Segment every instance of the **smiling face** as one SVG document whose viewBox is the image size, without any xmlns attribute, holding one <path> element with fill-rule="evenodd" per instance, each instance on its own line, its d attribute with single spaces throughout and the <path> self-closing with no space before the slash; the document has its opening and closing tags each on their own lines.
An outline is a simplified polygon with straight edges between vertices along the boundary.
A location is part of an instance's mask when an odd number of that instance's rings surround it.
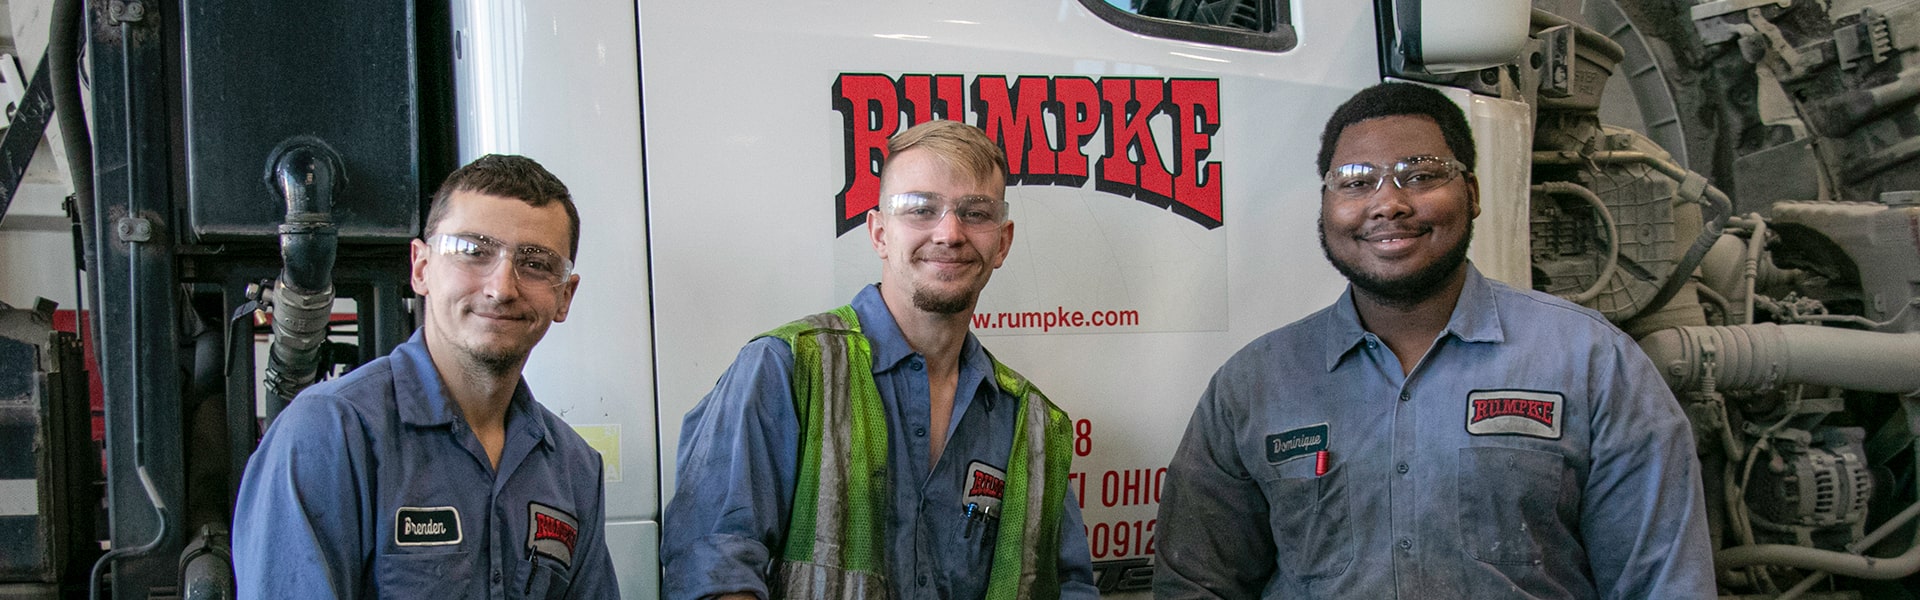
<svg viewBox="0 0 1920 600">
<path fill-rule="evenodd" d="M 875 251 L 883 261 L 881 291 L 891 309 L 910 306 L 927 313 L 949 315 L 971 311 L 993 271 L 1005 262 L 1014 234 L 1011 220 L 984 231 L 969 231 L 955 214 L 944 215 L 928 229 L 918 229 L 878 209 L 868 214 L 869 232 Z M 975 196 L 1003 200 L 1005 189 L 997 173 L 985 178 L 971 177 L 945 163 L 935 154 L 925 149 L 911 148 L 891 156 L 881 184 L 883 200 L 897 194 L 915 192 L 951 199 Z"/>
<path fill-rule="evenodd" d="M 565 321 L 579 277 L 571 274 L 558 287 L 520 279 L 509 265 L 497 264 L 482 275 L 455 262 L 452 257 L 435 254 L 424 241 L 415 240 L 412 245 L 412 289 L 425 300 L 425 339 L 436 366 L 449 356 L 463 369 L 492 376 L 517 372 L 551 323 Z M 519 200 L 457 190 L 447 199 L 446 211 L 430 233 L 478 235 L 500 241 L 509 248 L 539 246 L 564 257 L 571 251 L 569 217 L 558 201 L 538 208 Z"/>
<path fill-rule="evenodd" d="M 1384 304 L 1406 306 L 1427 299 L 1464 274 L 1466 251 L 1471 238 L 1472 221 L 1479 213 L 1477 189 L 1471 176 L 1466 174 L 1437 188 L 1424 191 L 1404 191 L 1388 180 L 1375 192 L 1362 198 L 1346 198 L 1323 189 L 1320 222 L 1321 245 L 1329 261 L 1361 292 Z M 1365 120 L 1347 126 L 1340 135 L 1330 163 L 1334 166 L 1358 163 L 1389 165 L 1413 156 L 1455 157 L 1434 121 L 1424 116 L 1396 115 Z"/>
</svg>

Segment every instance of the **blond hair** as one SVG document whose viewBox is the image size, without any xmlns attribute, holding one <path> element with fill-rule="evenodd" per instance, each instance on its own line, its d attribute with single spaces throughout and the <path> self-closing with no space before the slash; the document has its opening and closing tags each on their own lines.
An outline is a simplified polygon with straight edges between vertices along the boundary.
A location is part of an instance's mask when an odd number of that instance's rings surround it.
<svg viewBox="0 0 1920 600">
<path fill-rule="evenodd" d="M 922 149 L 928 151 L 948 165 L 966 175 L 982 180 L 994 178 L 1003 185 L 1008 172 L 1008 163 L 1002 148 L 991 140 L 978 128 L 954 120 L 940 119 L 917 124 L 895 135 L 888 142 L 888 157 L 913 149 Z M 887 162 L 883 162 L 881 173 L 882 182 L 886 179 Z"/>
</svg>

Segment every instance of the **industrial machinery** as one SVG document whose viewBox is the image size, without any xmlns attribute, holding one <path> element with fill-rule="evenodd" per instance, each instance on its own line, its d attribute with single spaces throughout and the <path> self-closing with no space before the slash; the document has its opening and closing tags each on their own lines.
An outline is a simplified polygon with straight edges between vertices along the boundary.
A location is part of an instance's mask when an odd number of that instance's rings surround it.
<svg viewBox="0 0 1920 600">
<path fill-rule="evenodd" d="M 101 446 L 87 445 L 78 339 L 50 333 L 50 306 L 0 310 L 0 429 L 36 432 L 28 449 L 0 434 L 0 528 L 0 572 L 0 597 L 222 598 L 233 593 L 226 525 L 245 461 L 265 424 L 305 386 L 386 353 L 414 328 L 404 255 L 435 184 L 461 160 L 494 150 L 534 155 L 568 181 L 582 205 L 582 290 L 571 322 L 552 331 L 527 368 L 532 387 L 609 458 L 609 537 L 628 596 L 656 594 L 659 499 L 670 496 L 677 425 L 743 340 L 788 318 L 839 302 L 870 279 L 857 206 L 874 141 L 909 120 L 942 117 L 979 123 L 1010 150 L 1020 245 L 983 298 L 976 331 L 1075 414 L 1076 483 L 1103 592 L 1138 594 L 1149 575 L 1158 480 L 1208 372 L 1248 339 L 1325 305 L 1342 286 L 1313 256 L 1311 148 L 1323 117 L 1352 91 L 1388 76 L 1446 87 L 1467 106 L 1482 143 L 1483 215 L 1472 257 L 1488 274 L 1585 304 L 1639 339 L 1695 425 L 1723 598 L 1913 598 L 1920 588 L 1920 86 L 1920 1 L 1658 0 L 1499 2 L 1392 0 L 1350 4 L 1258 0 L 983 2 L 951 6 L 819 2 L 573 3 L 56 0 L 45 80 L 77 186 L 72 202 L 85 309 L 105 407 Z M 1459 40 L 1463 19 L 1510 19 L 1513 33 Z M 1075 366 L 1057 358 L 1098 354 L 1106 365 Z"/>
<path fill-rule="evenodd" d="M 1760 597 L 1911 597 L 1920 560 L 1916 536 L 1915 410 L 1920 407 L 1920 174 L 1920 73 L 1920 2 L 1737 2 L 1598 4 L 1568 22 L 1535 16 L 1548 65 L 1537 99 L 1531 237 L 1536 286 L 1601 311 L 1639 339 L 1693 420 L 1699 443 L 1723 593 Z M 1666 133 L 1665 150 L 1640 132 L 1600 124 L 1600 80 L 1614 71 L 1625 74 L 1651 133 Z"/>
</svg>

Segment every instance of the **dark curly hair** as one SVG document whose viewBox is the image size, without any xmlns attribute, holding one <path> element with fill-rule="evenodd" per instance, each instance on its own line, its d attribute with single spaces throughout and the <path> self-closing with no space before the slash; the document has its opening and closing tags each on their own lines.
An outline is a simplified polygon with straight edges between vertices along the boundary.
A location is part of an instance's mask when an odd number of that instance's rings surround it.
<svg viewBox="0 0 1920 600">
<path fill-rule="evenodd" d="M 1389 116 L 1412 115 L 1429 117 L 1437 124 L 1453 156 L 1471 171 L 1475 168 L 1476 156 L 1472 133 L 1459 106 L 1437 90 L 1421 85 L 1398 82 L 1386 82 L 1362 90 L 1337 108 L 1328 121 L 1321 137 L 1321 145 L 1317 160 L 1317 173 L 1324 176 L 1331 167 L 1330 162 L 1338 141 L 1345 128 L 1360 121 Z"/>
</svg>

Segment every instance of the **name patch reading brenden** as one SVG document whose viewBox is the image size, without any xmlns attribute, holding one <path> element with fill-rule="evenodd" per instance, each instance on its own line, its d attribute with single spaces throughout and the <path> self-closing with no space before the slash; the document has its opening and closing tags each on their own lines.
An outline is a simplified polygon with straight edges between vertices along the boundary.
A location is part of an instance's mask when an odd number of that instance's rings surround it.
<svg viewBox="0 0 1920 600">
<path fill-rule="evenodd" d="M 400 546 L 457 545 L 462 539 L 459 515 L 455 507 L 401 507 L 396 511 L 394 531 L 395 543 Z"/>
</svg>

